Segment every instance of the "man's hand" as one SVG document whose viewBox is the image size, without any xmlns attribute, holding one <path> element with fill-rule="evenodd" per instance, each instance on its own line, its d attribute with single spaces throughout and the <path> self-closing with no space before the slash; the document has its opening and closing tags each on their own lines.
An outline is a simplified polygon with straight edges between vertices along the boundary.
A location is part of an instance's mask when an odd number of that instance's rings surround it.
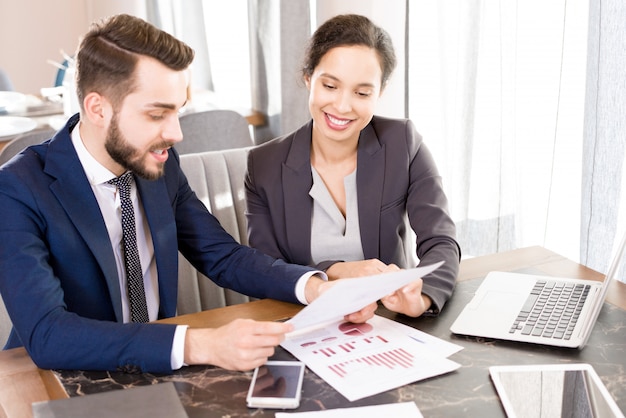
<svg viewBox="0 0 626 418">
<path fill-rule="evenodd" d="M 196 364 L 208 364 L 218 366 L 225 369 L 242 371 L 251 370 L 265 363 L 274 353 L 275 347 L 284 340 L 285 334 L 293 330 L 293 326 L 287 323 L 275 322 L 263 322 L 246 319 L 237 319 L 219 328 L 207 329 L 187 329 L 185 340 L 185 363 L 189 365 Z"/>
<path fill-rule="evenodd" d="M 421 293 L 423 284 L 422 278 L 420 278 L 389 295 L 382 298 L 381 301 L 386 308 L 392 311 L 404 314 L 413 317 L 418 317 L 431 307 L 432 301 L 429 297 Z"/>
</svg>

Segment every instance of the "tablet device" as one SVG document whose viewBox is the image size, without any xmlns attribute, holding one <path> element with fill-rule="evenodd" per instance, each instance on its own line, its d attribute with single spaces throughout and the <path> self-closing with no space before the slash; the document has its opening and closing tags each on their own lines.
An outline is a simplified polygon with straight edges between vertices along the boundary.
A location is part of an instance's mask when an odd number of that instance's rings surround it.
<svg viewBox="0 0 626 418">
<path fill-rule="evenodd" d="M 624 418 L 623 414 L 591 365 L 587 364 L 553 364 L 549 365 L 529 365 L 493 366 L 489 368 L 491 378 L 503 406 L 508 417 L 526 418 L 537 417 L 615 417 Z"/>
</svg>

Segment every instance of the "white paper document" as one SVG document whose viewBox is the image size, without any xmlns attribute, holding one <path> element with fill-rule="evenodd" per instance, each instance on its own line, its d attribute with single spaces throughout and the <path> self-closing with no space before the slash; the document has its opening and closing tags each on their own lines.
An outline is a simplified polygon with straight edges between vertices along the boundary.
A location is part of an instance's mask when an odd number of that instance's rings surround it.
<svg viewBox="0 0 626 418">
<path fill-rule="evenodd" d="M 372 303 L 433 271 L 443 264 L 443 260 L 432 265 L 369 276 L 342 280 L 321 295 L 314 301 L 303 309 L 296 315 L 288 321 L 294 325 L 294 330 L 291 334 L 298 334 L 312 327 L 318 327 L 342 319 L 345 315 L 355 312 Z"/>
<path fill-rule="evenodd" d="M 341 408 L 321 411 L 301 412 L 295 413 L 277 412 L 274 418 L 378 418 L 382 417 L 405 418 L 422 418 L 423 416 L 414 402 L 403 402 L 399 403 L 349 408 Z"/>
<path fill-rule="evenodd" d="M 417 381 L 450 372 L 461 366 L 457 363 L 449 360 L 448 356 L 462 349 L 462 347 L 434 337 L 415 329 L 379 316 L 375 316 L 366 323 L 356 324 L 340 320 L 321 328 L 317 328 L 305 333 L 292 335 L 280 344 L 306 365 L 351 402 Z"/>
</svg>

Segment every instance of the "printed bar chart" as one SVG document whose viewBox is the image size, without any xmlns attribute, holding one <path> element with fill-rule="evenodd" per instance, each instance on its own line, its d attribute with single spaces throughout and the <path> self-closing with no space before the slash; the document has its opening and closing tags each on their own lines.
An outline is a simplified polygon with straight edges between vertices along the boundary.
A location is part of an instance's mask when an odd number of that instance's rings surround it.
<svg viewBox="0 0 626 418">
<path fill-rule="evenodd" d="M 456 352 L 460 347 L 444 342 L 450 345 L 441 350 L 441 341 L 420 333 L 419 338 L 415 335 L 418 331 L 382 317 L 376 316 L 366 324 L 356 324 L 340 321 L 323 328 L 283 341 L 282 346 L 302 361 L 312 370 L 347 398 L 352 401 L 426 378 L 449 372 L 458 368 L 458 364 L 447 359 L 441 352 L 448 353 Z"/>
<path fill-rule="evenodd" d="M 368 369 L 369 372 L 373 368 L 380 367 L 393 370 L 393 369 L 398 367 L 406 369 L 411 368 L 413 365 L 414 356 L 405 350 L 401 349 L 395 349 L 390 351 L 366 356 L 353 359 L 347 361 L 329 365 L 328 368 L 342 378 L 348 375 L 349 371 L 357 369 Z"/>
</svg>

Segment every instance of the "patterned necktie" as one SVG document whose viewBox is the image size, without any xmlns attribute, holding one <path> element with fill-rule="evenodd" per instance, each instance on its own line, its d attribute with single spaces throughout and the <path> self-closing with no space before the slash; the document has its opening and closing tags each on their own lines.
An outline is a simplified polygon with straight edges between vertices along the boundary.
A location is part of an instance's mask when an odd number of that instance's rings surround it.
<svg viewBox="0 0 626 418">
<path fill-rule="evenodd" d="M 108 183 L 115 185 L 119 192 L 122 216 L 123 244 L 123 250 L 127 280 L 128 295 L 130 303 L 131 322 L 149 322 L 143 279 L 143 275 L 137 245 L 134 211 L 130 195 L 130 190 L 132 178 L 132 172 L 127 172 L 121 176 L 108 181 Z"/>
</svg>

